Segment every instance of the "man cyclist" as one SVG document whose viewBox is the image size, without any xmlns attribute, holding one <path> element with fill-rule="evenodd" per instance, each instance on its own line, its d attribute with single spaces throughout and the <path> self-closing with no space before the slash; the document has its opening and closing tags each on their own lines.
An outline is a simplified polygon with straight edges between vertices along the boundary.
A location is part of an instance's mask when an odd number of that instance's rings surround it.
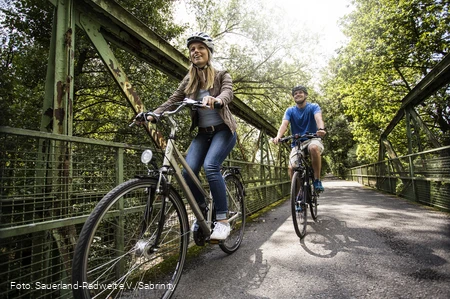
<svg viewBox="0 0 450 299">
<path fill-rule="evenodd" d="M 302 135 L 306 133 L 315 133 L 320 137 L 324 137 L 326 133 L 322 116 L 321 108 L 318 104 L 307 102 L 308 93 L 306 88 L 300 85 L 292 88 L 292 95 L 296 105 L 288 108 L 285 112 L 281 125 L 279 128 L 277 135 L 273 140 L 276 145 L 287 130 L 290 123 L 292 134 L 297 134 Z M 317 191 L 325 191 L 320 179 L 321 167 L 321 154 L 324 149 L 323 143 L 319 137 L 314 139 L 308 139 L 302 142 L 300 150 L 307 148 L 310 155 L 315 178 L 313 185 Z M 298 150 L 293 141 L 289 161 L 290 161 L 288 171 L 292 180 L 293 170 L 293 166 L 298 163 L 296 157 Z"/>
</svg>

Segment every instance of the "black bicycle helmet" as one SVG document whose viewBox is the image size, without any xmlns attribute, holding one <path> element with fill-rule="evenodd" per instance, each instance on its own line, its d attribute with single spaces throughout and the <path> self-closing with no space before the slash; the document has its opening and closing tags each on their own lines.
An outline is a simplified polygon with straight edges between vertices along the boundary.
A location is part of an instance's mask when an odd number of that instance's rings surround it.
<svg viewBox="0 0 450 299">
<path fill-rule="evenodd" d="M 308 94 L 306 87 L 300 85 L 295 87 L 292 90 L 292 96 L 293 96 L 295 92 L 300 90 L 304 92 L 307 96 Z"/>
<path fill-rule="evenodd" d="M 214 51 L 214 43 L 212 39 L 208 34 L 201 32 L 197 32 L 193 34 L 187 39 L 187 46 L 189 49 L 190 44 L 194 42 L 200 42 L 204 43 L 210 50 L 212 54 Z"/>
</svg>

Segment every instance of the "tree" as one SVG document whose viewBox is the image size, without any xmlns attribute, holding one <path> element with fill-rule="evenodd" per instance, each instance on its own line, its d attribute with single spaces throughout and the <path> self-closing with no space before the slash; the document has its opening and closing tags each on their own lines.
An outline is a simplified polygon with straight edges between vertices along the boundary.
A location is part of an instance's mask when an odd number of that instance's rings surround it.
<svg viewBox="0 0 450 299">
<path fill-rule="evenodd" d="M 48 2 L 30 1 L 18 1 L 1 8 L 0 31 L 0 125 L 33 129 L 39 126 L 40 116 L 43 100 L 43 87 L 46 80 L 42 76 L 45 72 L 51 33 L 51 4 Z"/>
<path fill-rule="evenodd" d="M 20 0 L 1 9 L 4 16 L 1 20 L 0 30 L 2 42 L 1 48 L 0 81 L 1 112 L 0 125 L 38 130 L 42 113 L 46 67 L 48 59 L 54 8 L 50 1 Z M 74 118 L 74 135 L 117 141 L 124 141 L 133 136 L 128 128 L 128 121 L 132 116 L 130 108 L 83 31 L 76 27 L 74 98 L 73 102 Z M 136 58 L 118 49 L 114 49 L 115 54 L 133 83 L 143 99 L 164 99 L 177 83 L 141 62 Z M 172 22 L 173 0 L 157 0 L 147 1 L 123 0 L 119 3 L 137 15 L 146 24 L 164 38 L 171 39 L 177 36 L 183 31 L 183 27 Z"/>
<path fill-rule="evenodd" d="M 234 0 L 220 1 L 208 0 L 210 1 L 191 0 L 187 1 L 196 17 L 196 22 L 192 31 L 206 31 L 214 38 L 217 48 L 214 58 L 220 67 L 228 70 L 232 75 L 235 95 L 263 117 L 267 121 L 277 127 L 280 123 L 286 108 L 293 104 L 290 92 L 292 88 L 300 83 L 313 87 L 312 75 L 308 66 L 317 44 L 317 38 L 306 30 L 290 27 L 281 21 L 283 14 L 274 10 L 264 9 L 261 1 Z M 248 149 L 247 156 L 251 157 L 254 151 L 257 135 L 254 129 L 239 125 L 239 134 L 248 144 L 244 147 Z M 312 90 L 311 95 L 316 94 Z"/>
<path fill-rule="evenodd" d="M 401 100 L 444 55 L 448 54 L 450 38 L 448 34 L 449 15 L 448 14 L 448 2 L 428 0 L 424 1 L 410 0 L 404 1 L 382 0 L 355 0 L 356 10 L 343 20 L 344 31 L 350 40 L 349 44 L 340 50 L 336 59 L 331 65 L 332 76 L 328 80 L 326 97 L 329 98 L 337 93 L 344 112 L 350 122 L 354 138 L 357 143 L 357 153 L 359 161 L 364 163 L 377 161 L 378 152 L 378 141 L 380 134 L 391 120 L 401 105 Z M 449 142 L 448 130 L 449 126 L 448 95 L 445 90 L 428 100 L 426 107 L 415 107 L 425 121 L 439 126 L 439 137 L 444 144 Z M 399 154 L 406 154 L 404 138 L 398 138 L 392 141 Z"/>
</svg>

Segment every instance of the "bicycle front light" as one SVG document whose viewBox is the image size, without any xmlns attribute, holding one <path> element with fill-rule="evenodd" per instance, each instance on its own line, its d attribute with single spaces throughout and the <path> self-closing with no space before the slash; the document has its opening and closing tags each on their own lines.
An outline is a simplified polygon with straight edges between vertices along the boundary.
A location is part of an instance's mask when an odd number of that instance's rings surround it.
<svg viewBox="0 0 450 299">
<path fill-rule="evenodd" d="M 148 164 L 151 160 L 153 156 L 153 154 L 151 150 L 148 149 L 144 151 L 141 156 L 141 162 L 145 164 Z"/>
</svg>

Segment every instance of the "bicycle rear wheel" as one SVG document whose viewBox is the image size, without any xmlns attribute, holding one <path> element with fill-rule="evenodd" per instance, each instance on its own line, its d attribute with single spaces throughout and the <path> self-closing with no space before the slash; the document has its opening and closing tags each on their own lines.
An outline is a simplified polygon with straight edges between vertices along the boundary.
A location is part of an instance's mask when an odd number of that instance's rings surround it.
<svg viewBox="0 0 450 299">
<path fill-rule="evenodd" d="M 300 172 L 295 171 L 293 175 L 291 185 L 291 210 L 295 232 L 299 238 L 303 238 L 306 234 L 307 218 L 307 208 L 305 200 L 306 193 L 304 189 L 304 183 Z"/>
<path fill-rule="evenodd" d="M 245 227 L 246 217 L 245 204 L 244 197 L 244 189 L 241 182 L 237 176 L 233 174 L 229 174 L 224 177 L 226 187 L 227 199 L 229 214 L 229 219 L 233 219 L 230 222 L 231 232 L 227 239 L 220 243 L 219 244 L 220 248 L 226 253 L 230 254 L 236 251 L 239 247 L 242 241 Z"/>
<path fill-rule="evenodd" d="M 163 209 L 163 197 L 155 194 L 156 180 L 149 178 L 131 180 L 123 183 L 112 190 L 98 203 L 84 225 L 79 237 L 74 255 L 72 271 L 72 282 L 79 287 L 73 290 L 74 298 L 129 298 L 138 295 L 143 298 L 170 298 L 174 291 L 180 278 L 186 255 L 189 238 L 188 222 L 185 207 L 181 199 L 174 189 L 170 190 Z M 156 239 L 160 239 L 156 245 Z M 165 217 L 161 218 L 162 213 Z"/>
</svg>

